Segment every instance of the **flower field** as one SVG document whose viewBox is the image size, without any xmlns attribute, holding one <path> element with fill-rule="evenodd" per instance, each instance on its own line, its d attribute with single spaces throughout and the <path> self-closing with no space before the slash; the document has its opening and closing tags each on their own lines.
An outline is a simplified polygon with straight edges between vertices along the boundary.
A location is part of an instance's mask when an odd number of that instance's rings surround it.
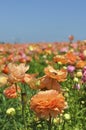
<svg viewBox="0 0 86 130">
<path fill-rule="evenodd" d="M 82 41 L 72 42 L 73 38 L 74 37 L 70 37 L 70 41 L 68 42 L 41 43 L 19 44 L 18 43 L 14 44 L 7 43 L 3 44 L 0 44 L 0 130 L 86 130 L 86 40 Z"/>
</svg>

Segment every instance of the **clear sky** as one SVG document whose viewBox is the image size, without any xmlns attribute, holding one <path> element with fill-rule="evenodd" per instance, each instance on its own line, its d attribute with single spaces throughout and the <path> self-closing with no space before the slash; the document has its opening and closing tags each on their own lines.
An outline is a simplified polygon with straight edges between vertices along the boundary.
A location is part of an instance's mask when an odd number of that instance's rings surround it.
<svg viewBox="0 0 86 130">
<path fill-rule="evenodd" d="M 0 0 L 0 41 L 9 42 L 37 42 L 44 41 L 48 42 L 59 41 L 66 41 L 68 40 L 68 36 L 72 34 L 73 35 L 75 36 L 75 40 L 81 40 L 86 39 L 86 0 Z"/>
</svg>

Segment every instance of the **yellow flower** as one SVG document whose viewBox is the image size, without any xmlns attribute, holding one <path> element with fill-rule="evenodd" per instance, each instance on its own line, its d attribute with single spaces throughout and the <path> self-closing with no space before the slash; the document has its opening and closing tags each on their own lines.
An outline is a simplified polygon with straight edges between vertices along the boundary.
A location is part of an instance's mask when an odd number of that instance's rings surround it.
<svg viewBox="0 0 86 130">
<path fill-rule="evenodd" d="M 12 116 L 16 114 L 14 113 L 16 113 L 14 108 L 8 108 L 6 112 L 7 115 L 11 115 Z"/>
<path fill-rule="evenodd" d="M 80 80 L 76 77 L 75 76 L 73 80 L 75 81 L 73 82 L 78 82 Z"/>
<path fill-rule="evenodd" d="M 79 70 L 76 74 L 77 77 L 82 77 L 82 72 L 80 71 Z"/>
</svg>

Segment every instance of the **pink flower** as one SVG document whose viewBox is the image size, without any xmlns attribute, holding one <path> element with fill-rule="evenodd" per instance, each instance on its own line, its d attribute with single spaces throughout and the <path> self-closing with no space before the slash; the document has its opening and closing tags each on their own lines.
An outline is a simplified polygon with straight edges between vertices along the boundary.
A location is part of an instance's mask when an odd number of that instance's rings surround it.
<svg viewBox="0 0 86 130">
<path fill-rule="evenodd" d="M 71 65 L 70 65 L 67 67 L 68 72 L 72 73 L 73 71 L 74 73 L 75 67 Z"/>
</svg>

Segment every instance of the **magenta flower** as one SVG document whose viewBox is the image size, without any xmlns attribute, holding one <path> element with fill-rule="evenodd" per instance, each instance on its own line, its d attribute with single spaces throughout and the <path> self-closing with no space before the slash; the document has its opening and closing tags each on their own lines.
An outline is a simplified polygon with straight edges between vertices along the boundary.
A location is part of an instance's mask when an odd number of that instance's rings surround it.
<svg viewBox="0 0 86 130">
<path fill-rule="evenodd" d="M 86 82 L 86 66 L 85 66 L 82 71 L 82 81 L 85 82 Z"/>
<path fill-rule="evenodd" d="M 86 72 L 86 67 L 85 65 L 82 71 L 82 73 Z"/>
<path fill-rule="evenodd" d="M 83 82 L 86 82 L 86 70 L 83 74 L 82 78 Z"/>
<path fill-rule="evenodd" d="M 74 66 L 70 65 L 67 67 L 68 72 L 70 73 L 74 72 L 75 68 Z"/>
</svg>

